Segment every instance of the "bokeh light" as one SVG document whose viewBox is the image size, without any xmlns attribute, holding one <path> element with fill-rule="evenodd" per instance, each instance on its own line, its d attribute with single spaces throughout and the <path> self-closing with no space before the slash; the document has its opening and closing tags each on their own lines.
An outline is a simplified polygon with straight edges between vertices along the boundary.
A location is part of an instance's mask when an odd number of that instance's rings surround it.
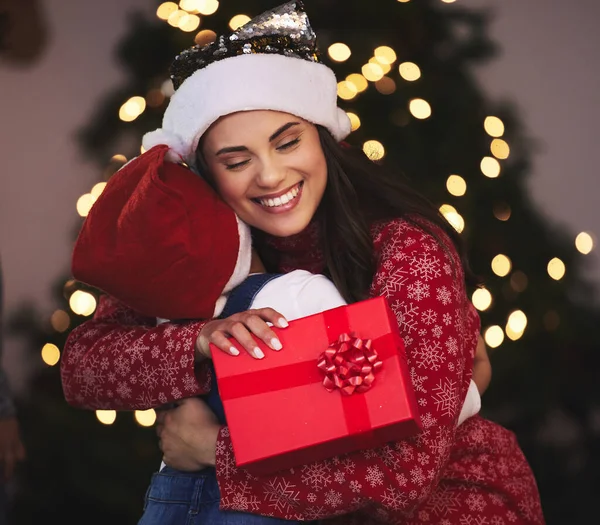
<svg viewBox="0 0 600 525">
<path fill-rule="evenodd" d="M 404 62 L 399 65 L 399 72 L 402 78 L 408 81 L 414 81 L 418 80 L 421 76 L 421 72 L 419 67 L 415 63 L 411 62 Z"/>
<path fill-rule="evenodd" d="M 233 30 L 235 30 L 247 23 L 247 22 L 251 20 L 252 19 L 248 16 L 244 14 L 238 14 L 231 18 L 229 22 L 229 27 Z"/>
<path fill-rule="evenodd" d="M 328 49 L 328 53 L 332 60 L 339 62 L 343 62 L 349 59 L 351 55 L 351 50 L 346 44 L 338 42 L 330 45 Z"/>
<path fill-rule="evenodd" d="M 97 418 L 102 424 L 107 425 L 111 425 L 115 422 L 117 414 L 115 410 L 96 410 L 95 414 Z"/>
<path fill-rule="evenodd" d="M 487 116 L 484 122 L 484 129 L 490 136 L 495 137 L 501 137 L 504 133 L 505 129 L 502 120 L 497 117 L 493 116 Z"/>
<path fill-rule="evenodd" d="M 41 351 L 41 356 L 44 363 L 50 366 L 55 366 L 59 362 L 60 358 L 60 352 L 59 348 L 55 345 L 50 343 L 46 343 L 43 347 Z"/>
<path fill-rule="evenodd" d="M 88 292 L 81 290 L 76 290 L 69 299 L 69 304 L 71 309 L 75 314 L 83 316 L 89 316 L 93 314 L 97 305 L 96 297 Z"/>
<path fill-rule="evenodd" d="M 153 426 L 157 418 L 156 413 L 152 408 L 147 410 L 136 410 L 134 413 L 134 417 L 136 421 L 140 426 L 147 427 Z"/>
<path fill-rule="evenodd" d="M 410 101 L 409 105 L 409 109 L 411 113 L 415 118 L 420 119 L 426 119 L 430 117 L 432 113 L 431 107 L 429 103 L 423 99 L 419 98 L 415 98 Z"/>
<path fill-rule="evenodd" d="M 379 141 L 375 140 L 367 140 L 363 146 L 363 150 L 368 157 L 372 160 L 376 161 L 382 159 L 385 155 L 385 149 L 383 145 Z"/>
<path fill-rule="evenodd" d="M 482 287 L 474 291 L 472 295 L 472 302 L 476 309 L 480 311 L 484 311 L 488 309 L 491 305 L 493 300 L 492 295 L 486 288 Z"/>
<path fill-rule="evenodd" d="M 509 274 L 512 268 L 512 263 L 509 257 L 503 254 L 497 254 L 493 259 L 491 263 L 491 267 L 494 273 L 499 276 L 503 277 Z"/>
<path fill-rule="evenodd" d="M 575 242 L 576 247 L 579 252 L 585 255 L 589 254 L 593 250 L 594 246 L 594 242 L 593 238 L 589 233 L 585 232 L 581 232 L 581 233 L 577 235 Z"/>
<path fill-rule="evenodd" d="M 491 348 L 497 348 L 503 343 L 504 339 L 504 332 L 501 327 L 497 325 L 494 325 L 487 328 L 484 332 L 484 339 L 487 345 Z"/>
<path fill-rule="evenodd" d="M 454 196 L 460 197 L 465 195 L 467 189 L 467 185 L 465 179 L 458 175 L 453 174 L 448 177 L 446 184 L 447 189 L 450 194 Z"/>
<path fill-rule="evenodd" d="M 553 258 L 547 265 L 547 269 L 548 273 L 552 279 L 557 280 L 557 281 L 563 278 L 566 272 L 566 267 L 564 263 L 561 259 L 557 258 Z"/>
</svg>

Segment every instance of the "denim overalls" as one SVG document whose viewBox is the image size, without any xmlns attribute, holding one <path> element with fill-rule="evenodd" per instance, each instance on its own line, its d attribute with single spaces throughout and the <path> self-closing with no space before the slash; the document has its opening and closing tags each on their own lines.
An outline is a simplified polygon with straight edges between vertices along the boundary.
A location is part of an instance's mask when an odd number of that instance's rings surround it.
<svg viewBox="0 0 600 525">
<path fill-rule="evenodd" d="M 137 525 L 280 525 L 300 522 L 273 518 L 241 512 L 219 510 L 220 494 L 214 468 L 207 468 L 197 472 L 183 472 L 165 466 L 161 471 L 154 474 L 146 494 L 144 509 L 144 513 Z M 220 317 L 225 318 L 235 313 L 248 310 L 257 293 L 270 281 L 279 276 L 276 274 L 257 274 L 249 277 L 240 285 L 231 292 L 223 312 Z M 223 406 L 219 395 L 213 366 L 211 361 L 212 388 L 209 394 L 203 397 L 215 414 L 221 424 L 226 424 Z M 302 522 L 315 525 L 319 522 Z"/>
</svg>

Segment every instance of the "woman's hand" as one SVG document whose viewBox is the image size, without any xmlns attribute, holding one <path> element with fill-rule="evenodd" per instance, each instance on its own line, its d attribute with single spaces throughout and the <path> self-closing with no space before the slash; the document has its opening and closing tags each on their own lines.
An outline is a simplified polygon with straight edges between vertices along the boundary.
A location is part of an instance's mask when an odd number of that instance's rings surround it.
<svg viewBox="0 0 600 525">
<path fill-rule="evenodd" d="M 176 408 L 162 411 L 158 411 L 156 431 L 159 438 L 159 446 L 163 453 L 163 461 L 170 467 L 184 471 L 197 471 L 209 466 L 215 466 L 216 456 L 216 444 L 220 428 L 217 418 L 204 401 L 197 398 L 188 398 L 182 400 Z"/>
<path fill-rule="evenodd" d="M 259 359 L 264 358 L 264 354 L 257 345 L 251 334 L 253 334 L 274 350 L 281 350 L 282 346 L 276 335 L 267 323 L 284 328 L 288 326 L 286 319 L 278 312 L 270 308 L 251 310 L 235 314 L 225 319 L 218 319 L 206 323 L 200 332 L 196 341 L 196 355 L 202 358 L 211 358 L 210 343 L 212 343 L 221 350 L 229 355 L 236 356 L 240 354 L 239 346 L 249 353 L 253 357 Z M 237 341 L 238 345 L 232 344 L 228 337 L 232 337 Z"/>
</svg>

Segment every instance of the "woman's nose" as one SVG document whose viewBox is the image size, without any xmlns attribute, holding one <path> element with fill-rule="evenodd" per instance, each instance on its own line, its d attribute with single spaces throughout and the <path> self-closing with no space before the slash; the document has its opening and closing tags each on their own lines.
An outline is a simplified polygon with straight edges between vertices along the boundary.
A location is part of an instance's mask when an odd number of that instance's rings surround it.
<svg viewBox="0 0 600 525">
<path fill-rule="evenodd" d="M 257 183 L 260 187 L 269 188 L 277 188 L 285 178 L 285 171 L 284 167 L 275 162 L 263 162 L 257 177 Z"/>
</svg>

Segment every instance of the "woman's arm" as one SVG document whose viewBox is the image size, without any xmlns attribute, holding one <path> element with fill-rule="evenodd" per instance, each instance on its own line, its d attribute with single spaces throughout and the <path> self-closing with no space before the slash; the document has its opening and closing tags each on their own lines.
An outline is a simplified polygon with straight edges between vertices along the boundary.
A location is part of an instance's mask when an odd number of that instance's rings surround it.
<svg viewBox="0 0 600 525">
<path fill-rule="evenodd" d="M 228 510 L 247 510 L 251 507 L 258 513 L 291 519 L 320 519 L 361 509 L 374 508 L 383 514 L 397 518 L 406 517 L 425 501 L 437 485 L 454 443 L 457 419 L 470 382 L 473 356 L 479 331 L 479 319 L 469 303 L 465 292 L 459 258 L 451 245 L 443 246 L 434 238 L 421 230 L 402 221 L 394 221 L 384 226 L 375 239 L 376 248 L 381 255 L 371 295 L 385 295 L 397 317 L 406 348 L 408 364 L 424 427 L 418 436 L 387 445 L 378 449 L 361 451 L 280 472 L 273 476 L 252 477 L 245 470 L 236 468 L 234 454 L 227 426 L 221 429 L 216 447 L 216 458 L 198 457 L 198 464 L 210 464 L 215 461 L 222 498 L 221 507 Z M 439 237 L 448 240 L 440 230 Z"/>
<path fill-rule="evenodd" d="M 202 363 L 195 363 L 195 342 L 204 322 L 192 322 L 185 324 L 166 323 L 156 326 L 156 319 L 142 316 L 110 296 L 102 296 L 94 317 L 73 330 L 66 341 L 61 362 L 61 377 L 64 394 L 68 403 L 78 408 L 128 410 L 154 408 L 183 398 L 208 392 L 210 388 L 210 375 L 207 367 Z"/>
</svg>

